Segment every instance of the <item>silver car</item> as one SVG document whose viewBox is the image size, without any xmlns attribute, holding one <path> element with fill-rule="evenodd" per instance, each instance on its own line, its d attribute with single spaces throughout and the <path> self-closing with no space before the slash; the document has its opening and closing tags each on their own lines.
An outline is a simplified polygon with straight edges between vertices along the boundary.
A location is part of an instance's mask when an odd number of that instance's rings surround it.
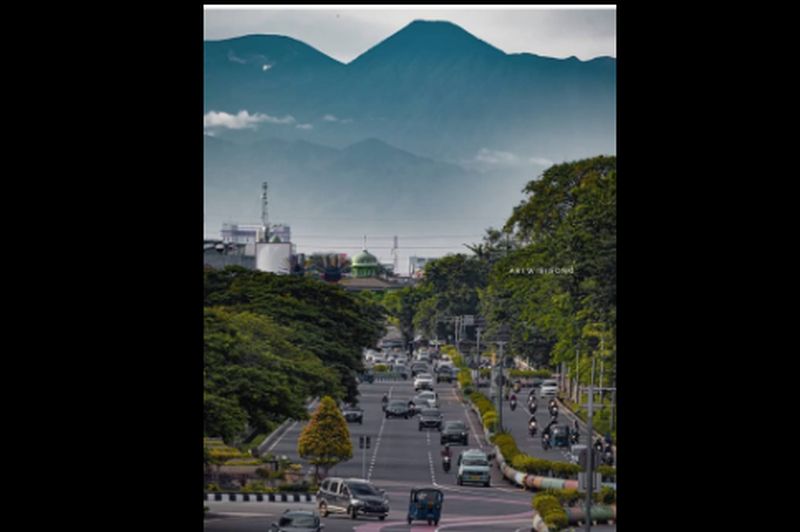
<svg viewBox="0 0 800 532">
<path fill-rule="evenodd" d="M 557 381 L 553 380 L 546 380 L 542 383 L 539 394 L 541 398 L 548 397 L 555 397 L 557 393 L 558 385 Z"/>
</svg>

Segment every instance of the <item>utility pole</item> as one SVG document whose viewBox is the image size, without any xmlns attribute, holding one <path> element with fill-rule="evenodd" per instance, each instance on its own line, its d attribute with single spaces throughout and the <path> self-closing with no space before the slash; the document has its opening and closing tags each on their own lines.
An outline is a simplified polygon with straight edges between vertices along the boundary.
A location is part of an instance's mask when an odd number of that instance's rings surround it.
<svg viewBox="0 0 800 532">
<path fill-rule="evenodd" d="M 591 508 L 593 487 L 594 461 L 594 451 L 592 439 L 593 433 L 592 425 L 593 411 L 593 386 L 595 363 L 595 358 L 592 356 L 592 369 L 589 389 L 588 412 L 588 450 L 587 463 L 588 467 L 587 476 L 586 520 L 586 532 L 590 532 L 591 526 Z"/>
<path fill-rule="evenodd" d="M 499 381 L 497 397 L 498 424 L 499 428 L 498 432 L 503 431 L 503 414 L 502 403 L 504 387 L 503 364 L 504 359 L 503 352 L 503 347 L 506 341 L 498 341 L 494 342 L 499 345 L 499 354 L 497 363 L 498 373 L 498 381 Z"/>
<path fill-rule="evenodd" d="M 480 363 L 481 354 L 480 347 L 480 336 L 482 331 L 483 330 L 479 327 L 476 328 L 477 338 L 477 358 L 478 366 Z"/>
<path fill-rule="evenodd" d="M 263 242 L 269 242 L 269 232 L 268 209 L 268 183 L 263 181 L 262 186 L 262 220 Z"/>
</svg>

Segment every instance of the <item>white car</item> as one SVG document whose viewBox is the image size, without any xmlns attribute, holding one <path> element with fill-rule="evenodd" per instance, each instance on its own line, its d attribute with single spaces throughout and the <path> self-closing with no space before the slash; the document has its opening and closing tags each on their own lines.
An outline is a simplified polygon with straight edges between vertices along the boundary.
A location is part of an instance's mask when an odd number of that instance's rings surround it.
<svg viewBox="0 0 800 532">
<path fill-rule="evenodd" d="M 421 389 L 425 389 L 432 390 L 433 386 L 434 380 L 432 375 L 428 373 L 418 373 L 414 380 L 414 391 L 417 391 Z"/>
<path fill-rule="evenodd" d="M 546 380 L 542 382 L 539 394 L 541 398 L 548 397 L 555 397 L 557 393 L 558 385 L 557 381 L 553 380 Z"/>
<path fill-rule="evenodd" d="M 470 449 L 461 453 L 458 460 L 457 484 L 462 485 L 467 482 L 474 482 L 481 483 L 488 488 L 491 484 L 490 475 L 490 467 L 487 455 L 478 449 Z"/>
<path fill-rule="evenodd" d="M 435 391 L 427 390 L 419 393 L 414 399 L 415 405 L 418 405 L 420 407 L 438 408 L 438 395 Z"/>
</svg>

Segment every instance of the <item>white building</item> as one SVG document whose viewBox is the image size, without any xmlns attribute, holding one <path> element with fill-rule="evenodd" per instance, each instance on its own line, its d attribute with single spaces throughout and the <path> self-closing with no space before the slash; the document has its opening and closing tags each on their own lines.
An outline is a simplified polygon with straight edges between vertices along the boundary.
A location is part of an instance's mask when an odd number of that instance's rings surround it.
<svg viewBox="0 0 800 532">
<path fill-rule="evenodd" d="M 409 259 L 409 273 L 411 277 L 417 277 L 421 276 L 424 269 L 425 264 L 435 259 L 422 257 L 410 256 Z"/>
<path fill-rule="evenodd" d="M 251 256 L 256 256 L 256 243 L 261 242 L 263 233 L 261 225 L 224 223 L 221 232 L 223 242 L 228 243 L 245 244 L 245 254 Z M 275 224 L 270 227 L 270 241 L 271 243 L 276 235 L 282 243 L 286 243 L 291 242 L 291 233 L 290 226 L 285 224 Z"/>
</svg>

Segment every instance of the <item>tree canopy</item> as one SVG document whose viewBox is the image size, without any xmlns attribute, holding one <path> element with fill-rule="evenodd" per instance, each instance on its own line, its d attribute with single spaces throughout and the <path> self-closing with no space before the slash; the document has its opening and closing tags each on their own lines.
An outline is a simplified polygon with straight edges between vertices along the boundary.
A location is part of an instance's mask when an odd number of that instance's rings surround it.
<svg viewBox="0 0 800 532">
<path fill-rule="evenodd" d="M 207 436 L 221 436 L 228 442 L 245 429 L 266 431 L 287 418 L 301 419 L 307 416 L 304 405 L 307 398 L 324 395 L 355 402 L 358 393 L 355 375 L 363 370 L 362 349 L 376 345 L 384 331 L 384 313 L 381 306 L 318 280 L 292 276 L 281 276 L 234 267 L 221 270 L 205 269 L 204 355 L 204 428 Z"/>
<path fill-rule="evenodd" d="M 322 400 L 299 436 L 297 449 L 300 456 L 316 466 L 317 474 L 320 467 L 326 472 L 331 467 L 342 461 L 352 458 L 352 445 L 348 425 L 333 398 L 326 396 Z"/>
</svg>

